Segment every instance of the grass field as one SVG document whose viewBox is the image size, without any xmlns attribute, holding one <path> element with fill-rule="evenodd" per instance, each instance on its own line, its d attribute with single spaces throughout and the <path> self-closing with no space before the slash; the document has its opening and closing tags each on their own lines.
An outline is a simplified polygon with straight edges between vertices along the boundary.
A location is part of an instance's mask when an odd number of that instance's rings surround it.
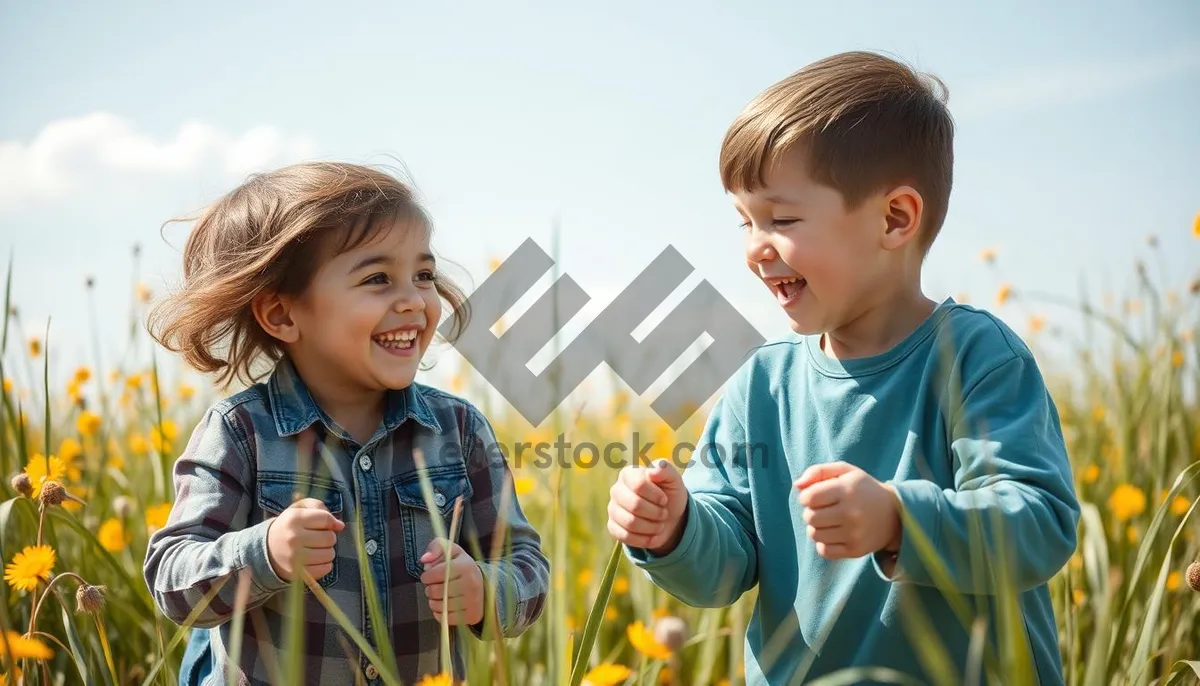
<svg viewBox="0 0 1200 686">
<path fill-rule="evenodd" d="M 128 365 L 97 370 L 89 360 L 54 360 L 78 369 L 70 383 L 47 386 L 47 355 L 54 352 L 53 329 L 47 342 L 44 323 L 21 320 L 18 309 L 4 324 L 3 406 L 0 421 L 0 501 L 0 550 L 6 570 L 0 614 L 0 683 L 24 683 L 173 684 L 187 634 L 156 613 L 140 573 L 148 535 L 165 521 L 171 502 L 171 465 L 212 396 L 195 377 L 161 379 L 154 369 L 165 359 L 134 326 Z M 1200 596 L 1186 583 L 1186 570 L 1200 553 L 1195 519 L 1200 453 L 1198 345 L 1194 329 L 1200 309 L 1200 283 L 1160 283 L 1140 265 L 1133 271 L 1139 287 L 1099 303 L 1068 303 L 1037 297 L 1007 285 L 977 302 L 1027 312 L 1025 332 L 1035 349 L 1046 339 L 1069 351 L 1047 360 L 1044 367 L 1062 416 L 1083 513 L 1078 552 L 1052 582 L 1068 684 L 1196 682 L 1200 674 Z M 612 475 L 592 470 L 525 467 L 516 471 L 516 489 L 527 514 L 540 532 L 554 571 L 552 601 L 538 624 L 520 637 L 501 644 L 471 643 L 468 682 L 521 684 L 738 683 L 742 639 L 754 593 L 728 608 L 702 611 L 680 605 L 647 583 L 614 551 L 603 522 Z M 674 432 L 619 394 L 585 410 L 565 408 L 537 432 L 504 408 L 487 407 L 502 442 L 548 440 L 564 431 L 566 440 L 606 442 L 638 432 L 662 444 L 695 439 L 703 423 L 702 413 Z M 1022 652 L 1013 622 L 1001 636 L 978 635 L 979 671 L 940 661 L 938 636 L 920 635 L 920 654 L 937 666 L 938 683 L 1021 683 Z M 1068 341 L 1053 323 L 1068 307 L 1085 316 L 1086 332 Z M 450 389 L 485 404 L 479 382 L 464 371 Z M 14 311 L 27 284 L 10 283 L 5 300 Z M 993 253 L 980 258 L 1000 273 Z M 142 290 L 130 295 L 136 303 L 151 297 Z"/>
</svg>

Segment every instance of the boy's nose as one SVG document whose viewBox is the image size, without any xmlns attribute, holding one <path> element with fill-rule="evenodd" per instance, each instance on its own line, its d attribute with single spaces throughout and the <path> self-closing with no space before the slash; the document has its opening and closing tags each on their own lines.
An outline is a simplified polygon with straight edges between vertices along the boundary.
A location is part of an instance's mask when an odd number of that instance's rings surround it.
<svg viewBox="0 0 1200 686">
<path fill-rule="evenodd" d="M 751 226 L 747 233 L 746 242 L 746 255 L 749 262 L 759 262 L 768 261 L 775 258 L 776 254 L 768 233 L 756 229 Z"/>
</svg>

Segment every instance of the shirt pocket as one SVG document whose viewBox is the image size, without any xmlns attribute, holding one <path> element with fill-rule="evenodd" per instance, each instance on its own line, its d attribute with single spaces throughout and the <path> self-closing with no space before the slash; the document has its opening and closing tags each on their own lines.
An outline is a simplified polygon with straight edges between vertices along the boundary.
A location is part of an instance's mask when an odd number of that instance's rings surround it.
<svg viewBox="0 0 1200 686">
<path fill-rule="evenodd" d="M 399 479 L 395 486 L 401 518 L 403 524 L 405 561 L 408 572 L 413 578 L 419 578 L 425 569 L 419 560 L 432 540 L 436 537 L 433 516 L 426 503 L 418 473 L 414 472 Z M 426 472 L 431 483 L 433 503 L 437 512 L 441 517 L 445 531 L 449 533 L 455 500 L 460 496 L 463 500 L 463 510 L 460 514 L 459 535 L 454 539 L 462 547 L 462 520 L 467 514 L 467 506 L 473 492 L 463 462 L 449 465 L 430 468 Z"/>
<path fill-rule="evenodd" d="M 260 473 L 257 486 L 257 502 L 265 517 L 277 516 L 297 500 L 305 498 L 318 498 L 335 517 L 342 519 L 344 505 L 342 493 L 337 484 L 329 480 L 302 474 L 286 473 Z M 337 580 L 340 563 L 336 545 L 332 571 L 316 581 L 323 588 L 331 587 Z"/>
</svg>

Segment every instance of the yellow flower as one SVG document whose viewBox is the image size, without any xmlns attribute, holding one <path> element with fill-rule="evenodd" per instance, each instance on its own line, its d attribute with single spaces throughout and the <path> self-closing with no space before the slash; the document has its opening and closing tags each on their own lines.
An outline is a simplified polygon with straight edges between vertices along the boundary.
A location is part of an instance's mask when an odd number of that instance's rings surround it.
<svg viewBox="0 0 1200 686">
<path fill-rule="evenodd" d="M 91 377 L 91 372 L 89 368 L 85 366 L 80 366 L 75 371 L 73 379 L 76 384 L 82 384 L 87 382 Z"/>
<path fill-rule="evenodd" d="M 1179 494 L 1172 502 L 1170 508 L 1171 513 L 1177 516 L 1181 516 L 1186 513 L 1191 506 L 1191 501 Z"/>
<path fill-rule="evenodd" d="M 1010 298 L 1012 294 L 1012 288 L 1010 284 L 1006 283 L 999 287 L 996 296 L 996 301 L 999 306 L 1003 306 Z"/>
<path fill-rule="evenodd" d="M 80 443 L 74 438 L 68 437 L 63 440 L 57 453 L 63 461 L 70 461 L 82 455 L 83 449 Z"/>
<path fill-rule="evenodd" d="M 138 433 L 134 433 L 129 436 L 128 443 L 130 452 L 136 455 L 144 455 L 149 451 L 149 446 L 144 437 Z"/>
<path fill-rule="evenodd" d="M 46 660 L 53 657 L 52 649 L 36 638 L 28 637 L 10 629 L 6 634 L 6 641 L 0 641 L 0 655 L 4 654 L 6 644 L 11 656 L 14 661 L 25 659 Z"/>
<path fill-rule="evenodd" d="M 961 292 L 953 299 L 960 304 L 969 304 L 969 295 L 965 292 Z"/>
<path fill-rule="evenodd" d="M 105 549 L 111 552 L 121 552 L 130 542 L 131 538 L 126 532 L 120 520 L 111 518 L 102 523 L 97 534 L 97 539 Z"/>
<path fill-rule="evenodd" d="M 633 673 L 631 669 L 623 665 L 615 664 L 601 664 L 590 670 L 583 676 L 583 683 L 593 686 L 612 686 L 623 683 L 628 680 Z"/>
<path fill-rule="evenodd" d="M 665 607 L 659 607 L 652 610 L 652 617 L 655 619 L 660 619 L 669 615 L 669 610 Z"/>
<path fill-rule="evenodd" d="M 1092 484 L 1099 480 L 1100 473 L 1100 469 L 1098 465 L 1093 464 L 1088 466 L 1084 471 L 1083 478 L 1084 483 Z"/>
<path fill-rule="evenodd" d="M 165 527 L 168 521 L 172 506 L 169 502 L 151 506 L 146 509 L 145 519 L 149 533 Z"/>
<path fill-rule="evenodd" d="M 1200 213 L 1197 214 L 1193 222 L 1193 236 L 1200 239 Z"/>
<path fill-rule="evenodd" d="M 148 303 L 152 297 L 152 292 L 150 288 L 143 283 L 138 283 L 136 287 L 136 295 L 139 301 L 143 303 Z"/>
<path fill-rule="evenodd" d="M 516 495 L 520 497 L 528 494 L 534 491 L 536 486 L 536 482 L 532 477 L 524 476 L 515 477 L 514 484 Z"/>
<path fill-rule="evenodd" d="M 66 473 L 66 467 L 58 456 L 50 455 L 48 460 L 44 455 L 34 453 L 31 457 L 23 472 L 29 477 L 33 493 L 32 497 L 36 498 L 41 495 L 41 490 L 46 481 L 53 481 L 62 482 Z"/>
<path fill-rule="evenodd" d="M 1168 576 L 1166 582 L 1166 591 L 1174 591 L 1180 588 L 1182 579 L 1181 572 L 1177 571 L 1171 571 Z"/>
<path fill-rule="evenodd" d="M 34 337 L 29 340 L 29 348 L 31 357 L 37 357 L 41 354 L 42 346 L 40 339 Z"/>
<path fill-rule="evenodd" d="M 625 577 L 621 576 L 614 579 L 613 586 L 613 592 L 619 595 L 625 595 L 629 590 L 629 580 Z"/>
<path fill-rule="evenodd" d="M 119 455 L 112 455 L 108 461 L 108 466 L 119 471 L 124 469 L 126 465 L 125 460 Z"/>
<path fill-rule="evenodd" d="M 5 569 L 5 580 L 15 589 L 25 591 L 31 591 L 35 589 L 40 581 L 45 582 L 49 581 L 56 558 L 55 552 L 50 546 L 44 545 L 26 547 L 15 555 L 13 560 Z"/>
<path fill-rule="evenodd" d="M 627 635 L 632 646 L 640 653 L 652 659 L 665 660 L 671 658 L 671 651 L 654 637 L 653 632 L 644 625 L 641 621 L 637 621 L 627 627 Z"/>
<path fill-rule="evenodd" d="M 1037 333 L 1044 329 L 1046 323 L 1044 318 L 1040 316 L 1035 315 L 1030 317 L 1029 326 L 1031 333 Z"/>
<path fill-rule="evenodd" d="M 990 264 L 995 262 L 997 253 L 996 249 L 990 247 L 982 250 L 979 255 L 980 261 Z"/>
<path fill-rule="evenodd" d="M 1140 488 L 1127 484 L 1120 484 L 1115 488 L 1108 501 L 1109 508 L 1118 521 L 1127 521 L 1142 513 L 1146 506 L 1146 496 Z"/>
<path fill-rule="evenodd" d="M 142 382 L 142 378 L 141 374 L 132 374 L 126 378 L 126 385 L 127 389 L 132 390 L 140 389 Z"/>
<path fill-rule="evenodd" d="M 12 379 L 6 378 L 3 381 L 3 392 L 7 394 L 12 392 L 14 385 Z"/>
<path fill-rule="evenodd" d="M 1075 605 L 1080 606 L 1085 602 L 1086 596 L 1083 590 L 1076 587 L 1073 591 L 1073 600 Z"/>
<path fill-rule="evenodd" d="M 1177 349 L 1172 352 L 1171 359 L 1171 363 L 1174 368 L 1180 368 L 1184 365 L 1185 357 L 1183 351 L 1179 349 Z"/>
<path fill-rule="evenodd" d="M 616 607 L 608 606 L 605 611 L 604 615 L 605 621 L 613 622 L 617 620 L 619 616 L 619 613 Z"/>
<path fill-rule="evenodd" d="M 90 436 L 94 435 L 98 432 L 101 425 L 101 418 L 96 414 L 87 410 L 80 412 L 77 421 L 77 428 L 80 434 L 86 436 Z"/>
<path fill-rule="evenodd" d="M 576 581 L 578 586 L 585 587 L 589 585 L 593 578 L 593 571 L 589 568 L 584 568 L 578 573 Z"/>
<path fill-rule="evenodd" d="M 498 270 L 502 263 L 500 259 L 495 257 L 490 257 L 488 263 L 488 269 L 489 273 Z"/>
<path fill-rule="evenodd" d="M 1132 544 L 1137 544 L 1139 537 L 1139 533 L 1135 526 L 1131 525 L 1127 527 L 1126 533 L 1128 541 Z"/>
<path fill-rule="evenodd" d="M 180 399 L 185 402 L 191 399 L 195 393 L 195 388 L 189 384 L 181 383 L 178 390 Z"/>
</svg>

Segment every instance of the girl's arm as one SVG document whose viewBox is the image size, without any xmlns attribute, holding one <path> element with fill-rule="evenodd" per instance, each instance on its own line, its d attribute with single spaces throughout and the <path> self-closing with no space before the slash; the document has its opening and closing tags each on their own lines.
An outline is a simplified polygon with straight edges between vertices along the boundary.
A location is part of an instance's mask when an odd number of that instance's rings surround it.
<svg viewBox="0 0 1200 686">
<path fill-rule="evenodd" d="M 271 519 L 247 527 L 253 496 L 252 457 L 246 451 L 247 442 L 229 416 L 210 408 L 195 429 L 186 448 L 174 467 L 175 500 L 167 525 L 151 537 L 143 569 L 145 580 L 158 607 L 171 620 L 182 625 L 215 586 L 221 586 L 189 625 L 206 629 L 231 620 L 240 573 L 249 574 L 249 595 L 246 610 L 255 607 L 288 585 L 273 569 L 267 553 L 267 532 Z"/>
<path fill-rule="evenodd" d="M 473 493 L 470 505 L 471 518 L 463 525 L 464 548 L 475 557 L 473 539 L 477 540 L 480 555 L 475 559 L 483 574 L 489 604 L 495 608 L 501 633 L 505 638 L 520 635 L 539 618 L 543 610 L 549 586 L 549 561 L 542 552 L 540 536 L 524 515 L 516 496 L 511 470 L 499 447 L 497 439 L 490 424 L 474 406 L 468 406 L 463 449 Z M 484 622 L 471 626 L 472 633 L 481 638 L 490 637 L 486 610 Z"/>
</svg>

